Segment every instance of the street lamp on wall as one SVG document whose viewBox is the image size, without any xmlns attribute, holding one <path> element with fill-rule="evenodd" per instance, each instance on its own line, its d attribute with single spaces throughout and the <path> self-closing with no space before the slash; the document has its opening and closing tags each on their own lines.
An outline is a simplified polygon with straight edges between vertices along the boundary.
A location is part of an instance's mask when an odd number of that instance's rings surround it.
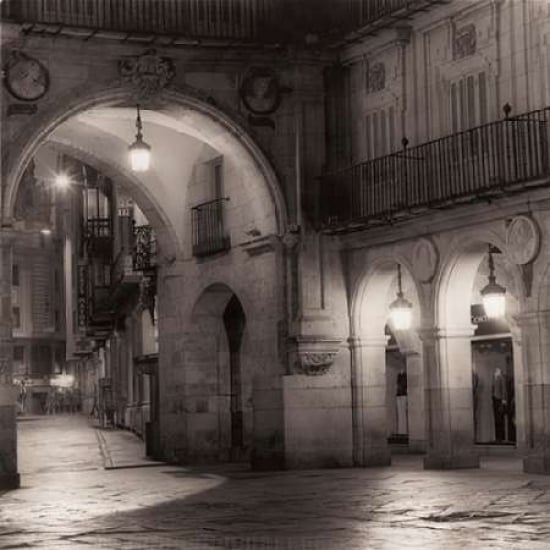
<svg viewBox="0 0 550 550">
<path fill-rule="evenodd" d="M 500 285 L 496 281 L 495 271 L 491 245 L 489 245 L 489 256 L 488 260 L 489 268 L 488 284 L 481 290 L 481 294 L 485 311 L 488 318 L 497 318 L 505 316 L 506 300 L 506 288 Z"/>
<path fill-rule="evenodd" d="M 129 147 L 129 156 L 131 169 L 136 172 L 144 172 L 149 169 L 151 158 L 151 148 L 147 143 L 143 141 L 142 129 L 142 125 L 139 105 L 137 105 L 137 111 L 136 124 L 137 132 L 135 141 Z"/>
<path fill-rule="evenodd" d="M 398 270 L 398 287 L 397 298 L 389 305 L 390 313 L 390 317 L 394 327 L 397 330 L 407 330 L 410 328 L 412 320 L 412 304 L 404 297 L 402 289 L 402 282 L 401 267 L 399 263 L 397 266 Z"/>
</svg>

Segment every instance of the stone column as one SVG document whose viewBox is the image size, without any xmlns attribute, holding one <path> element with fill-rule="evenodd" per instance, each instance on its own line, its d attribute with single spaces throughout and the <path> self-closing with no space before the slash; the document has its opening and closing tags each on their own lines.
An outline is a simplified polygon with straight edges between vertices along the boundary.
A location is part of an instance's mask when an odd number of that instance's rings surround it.
<svg viewBox="0 0 550 550">
<path fill-rule="evenodd" d="M 426 449 L 426 423 L 425 400 L 424 377 L 424 365 L 423 358 L 421 353 L 406 353 L 407 375 L 407 394 L 408 416 L 409 438 L 409 450 L 413 452 L 424 452 Z"/>
<path fill-rule="evenodd" d="M 518 389 L 523 400 L 524 444 L 523 449 L 524 455 L 523 466 L 524 472 L 533 473 L 550 474 L 550 326 L 550 310 L 525 313 L 516 318 L 521 331 L 522 352 L 524 369 L 523 376 L 523 387 Z"/>
<path fill-rule="evenodd" d="M 390 465 L 391 461 L 390 451 L 387 440 L 386 377 L 386 355 L 387 336 L 376 338 L 361 339 L 357 338 L 350 339 L 350 346 L 352 358 L 352 398 L 354 442 L 354 463 L 358 466 L 385 466 Z"/>
<path fill-rule="evenodd" d="M 440 332 L 436 330 L 424 330 L 418 331 L 423 343 L 423 350 L 426 372 L 426 410 L 428 425 L 428 448 L 424 463 L 425 469 L 443 469 L 479 467 L 479 458 L 475 451 L 474 438 L 471 351 L 471 338 L 474 329 L 471 325 L 466 327 L 457 327 Z"/>
<path fill-rule="evenodd" d="M 16 397 L 17 393 L 12 383 L 12 338 L 11 315 L 12 303 L 11 292 L 12 244 L 2 234 L 0 244 L 0 489 L 11 489 L 19 487 L 19 475 L 17 471 L 16 416 Z"/>
</svg>

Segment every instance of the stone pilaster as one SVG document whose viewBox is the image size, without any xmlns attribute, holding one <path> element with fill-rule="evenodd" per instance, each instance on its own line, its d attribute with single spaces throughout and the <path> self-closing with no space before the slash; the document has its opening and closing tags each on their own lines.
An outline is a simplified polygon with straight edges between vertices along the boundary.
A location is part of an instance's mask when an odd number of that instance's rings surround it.
<svg viewBox="0 0 550 550">
<path fill-rule="evenodd" d="M 2 234 L 0 244 L 0 489 L 5 488 L 13 489 L 19 487 L 19 476 L 17 472 L 16 413 L 16 397 L 17 393 L 12 384 L 12 338 L 11 315 L 11 280 L 12 258 L 12 246 L 7 237 Z"/>
<path fill-rule="evenodd" d="M 523 467 L 524 471 L 530 473 L 550 474 L 550 342 L 550 311 L 537 311 L 523 314 L 515 318 L 521 331 L 522 356 L 524 368 L 523 377 L 523 383 L 518 397 L 523 401 L 524 443 L 522 450 L 524 454 Z"/>
<path fill-rule="evenodd" d="M 354 448 L 353 452 L 354 464 L 358 466 L 385 466 L 391 463 L 390 451 L 387 440 L 386 377 L 386 353 L 387 337 L 383 336 L 379 338 L 360 339 L 356 338 L 350 339 L 350 347 L 352 363 L 352 395 Z"/>
<path fill-rule="evenodd" d="M 421 353 L 406 353 L 407 375 L 407 393 L 408 415 L 409 441 L 409 452 L 424 452 L 426 449 L 426 433 L 425 410 L 424 365 L 423 358 Z"/>
<path fill-rule="evenodd" d="M 436 330 L 424 330 L 418 331 L 423 343 L 423 353 L 426 372 L 426 410 L 428 425 L 428 446 L 424 464 L 425 469 L 446 469 L 479 467 L 479 458 L 474 449 L 474 435 L 471 354 L 471 337 L 474 329 L 469 326 L 450 329 L 440 332 Z"/>
</svg>

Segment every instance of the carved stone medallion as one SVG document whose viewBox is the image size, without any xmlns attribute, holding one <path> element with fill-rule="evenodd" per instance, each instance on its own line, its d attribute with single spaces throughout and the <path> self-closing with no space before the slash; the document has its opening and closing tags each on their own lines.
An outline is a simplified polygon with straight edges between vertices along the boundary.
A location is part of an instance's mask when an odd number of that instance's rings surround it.
<svg viewBox="0 0 550 550">
<path fill-rule="evenodd" d="M 367 73 L 367 93 L 372 93 L 380 91 L 384 89 L 385 87 L 386 72 L 384 62 L 377 62 L 369 65 Z"/>
<path fill-rule="evenodd" d="M 421 238 L 417 242 L 414 247 L 412 255 L 412 269 L 415 276 L 418 280 L 424 283 L 430 282 L 435 274 L 439 259 L 437 249 L 431 241 L 425 238 Z"/>
<path fill-rule="evenodd" d="M 246 108 L 252 113 L 258 115 L 265 115 L 274 113 L 280 105 L 283 91 L 280 85 L 279 80 L 275 72 L 270 67 L 251 67 L 244 76 L 239 92 L 242 101 Z"/>
<path fill-rule="evenodd" d="M 459 59 L 474 54 L 476 50 L 476 29 L 475 24 L 471 23 L 460 28 L 455 28 L 454 37 L 453 50 L 454 58 Z"/>
<path fill-rule="evenodd" d="M 538 253 L 540 244 L 540 231 L 538 226 L 534 220 L 527 216 L 522 215 L 514 217 L 507 228 L 506 237 L 506 250 L 508 258 L 515 264 L 522 265 L 532 262 L 536 257 Z"/>
<path fill-rule="evenodd" d="M 174 65 L 170 58 L 158 56 L 154 49 L 150 49 L 140 56 L 131 56 L 119 61 L 119 69 L 122 79 L 136 87 L 137 96 L 141 99 L 146 100 L 151 98 L 165 88 L 175 75 Z"/>
</svg>

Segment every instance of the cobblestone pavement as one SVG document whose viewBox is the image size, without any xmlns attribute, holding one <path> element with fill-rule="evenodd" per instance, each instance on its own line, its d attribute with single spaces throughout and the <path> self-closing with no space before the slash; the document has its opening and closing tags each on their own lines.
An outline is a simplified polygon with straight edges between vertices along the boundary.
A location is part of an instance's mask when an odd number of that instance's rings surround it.
<svg viewBox="0 0 550 550">
<path fill-rule="evenodd" d="M 145 549 L 218 549 L 222 548 L 306 550 L 504 548 L 537 550 L 550 548 L 550 477 L 521 474 L 518 460 L 493 459 L 478 470 L 443 472 L 423 471 L 418 457 L 397 457 L 392 468 L 323 470 L 257 473 L 240 466 L 185 468 L 160 464 L 153 467 L 105 468 L 105 444 L 114 448 L 109 457 L 125 455 L 124 465 L 147 466 L 139 455 L 131 465 L 127 454 L 140 451 L 134 437 L 124 432 L 103 433 L 103 440 L 80 415 L 23 419 L 19 424 L 21 489 L 0 495 L 0 549 Z"/>
</svg>

